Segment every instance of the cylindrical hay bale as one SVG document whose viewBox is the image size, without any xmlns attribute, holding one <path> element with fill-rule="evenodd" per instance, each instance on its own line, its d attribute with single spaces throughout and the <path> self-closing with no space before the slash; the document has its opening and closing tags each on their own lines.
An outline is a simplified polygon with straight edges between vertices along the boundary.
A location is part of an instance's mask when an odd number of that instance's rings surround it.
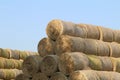
<svg viewBox="0 0 120 80">
<path fill-rule="evenodd" d="M 109 42 L 112 42 L 114 39 L 114 31 L 111 29 L 102 27 L 98 27 L 101 29 L 103 38 L 102 37 L 103 41 Z"/>
<path fill-rule="evenodd" d="M 50 76 L 54 73 L 58 71 L 58 65 L 59 57 L 55 55 L 48 55 L 44 57 L 42 61 L 40 66 L 41 70 L 41 72 L 47 74 L 45 75 Z"/>
<path fill-rule="evenodd" d="M 10 51 L 7 49 L 2 49 L 1 47 L 1 50 L 0 57 L 9 58 L 10 58 Z"/>
<path fill-rule="evenodd" d="M 99 57 L 98 56 L 90 55 L 88 56 L 89 62 L 89 66 L 91 69 L 98 70 L 102 70 L 102 63 Z"/>
<path fill-rule="evenodd" d="M 99 57 L 99 58 L 102 63 L 102 71 L 112 71 L 113 69 L 113 65 L 111 59 L 108 57 Z"/>
<path fill-rule="evenodd" d="M 97 26 L 88 24 L 83 24 L 86 26 L 87 30 L 87 38 L 95 39 L 99 40 L 100 38 L 100 34 L 99 30 Z"/>
<path fill-rule="evenodd" d="M 85 53 L 88 54 L 97 55 L 97 41 L 92 39 L 84 39 L 85 43 Z"/>
<path fill-rule="evenodd" d="M 48 23 L 46 30 L 46 32 L 49 38 L 53 39 L 51 40 L 55 40 L 61 35 L 67 35 L 79 37 L 86 38 L 99 39 L 100 34 L 98 33 L 100 33 L 98 28 L 96 27 L 98 26 L 86 24 L 76 24 L 71 22 L 67 22 L 59 20 L 52 20 L 52 21 Z"/>
<path fill-rule="evenodd" d="M 0 69 L 0 79 L 9 80 L 11 79 L 15 79 L 16 76 L 22 73 L 22 71 L 21 70 L 13 69 Z"/>
<path fill-rule="evenodd" d="M 111 57 L 120 57 L 120 44 L 114 42 L 110 44 L 111 46 L 111 48 L 112 52 Z"/>
<path fill-rule="evenodd" d="M 97 42 L 97 55 L 100 56 L 110 56 L 110 50 L 109 43 L 101 41 L 97 41 L 99 40 L 95 41 Z"/>
<path fill-rule="evenodd" d="M 22 69 L 24 74 L 26 74 L 26 75 L 31 77 L 32 75 L 40 71 L 40 66 L 42 59 L 39 55 L 30 55 L 32 56 L 28 56 L 23 62 Z"/>
<path fill-rule="evenodd" d="M 18 75 L 17 75 L 15 79 L 16 80 L 30 80 L 30 78 L 24 74 L 22 73 Z"/>
<path fill-rule="evenodd" d="M 49 78 L 43 73 L 39 73 L 41 72 L 34 74 L 32 80 L 49 80 Z"/>
<path fill-rule="evenodd" d="M 90 70 L 82 70 L 80 71 L 76 71 L 70 74 L 70 75 L 69 79 L 72 80 L 102 80 L 98 78 L 100 77 L 94 72 L 96 71 Z M 108 80 L 108 79 L 107 78 L 107 80 Z"/>
<path fill-rule="evenodd" d="M 54 49 L 55 41 L 51 40 L 48 38 L 44 38 L 41 40 L 40 41 L 38 44 L 38 51 L 39 55 L 43 57 L 47 55 L 55 54 Z"/>
<path fill-rule="evenodd" d="M 76 25 L 70 22 L 64 22 L 60 20 L 52 20 L 52 21 L 48 23 L 46 30 L 46 32 L 49 38 L 53 39 L 51 40 L 56 40 L 60 35 L 65 34 L 63 33 L 74 35 L 71 33 L 75 33 L 73 26 L 74 28 Z"/>
<path fill-rule="evenodd" d="M 60 72 L 64 73 L 65 75 L 69 75 L 70 73 L 74 71 L 79 70 L 87 69 L 89 64 L 89 62 L 87 56 L 85 54 L 77 52 L 72 52 L 74 53 L 65 53 L 60 56 L 59 68 Z"/>
<path fill-rule="evenodd" d="M 75 37 L 64 35 L 63 35 L 59 37 L 56 41 L 55 53 L 58 55 L 60 55 L 66 52 L 82 52 L 86 54 L 89 54 L 101 56 L 110 56 L 111 51 L 110 44 L 110 43 L 97 40 L 91 39 L 84 39 L 79 37 Z"/>
<path fill-rule="evenodd" d="M 85 50 L 85 46 L 84 39 L 83 39 L 79 37 L 73 37 L 65 35 L 63 35 L 59 37 L 56 41 L 55 53 L 58 55 L 60 55 L 65 52 L 84 52 Z"/>
<path fill-rule="evenodd" d="M 50 80 L 68 80 L 68 79 L 64 74 L 60 72 L 58 72 L 54 73 L 51 77 Z"/>
<path fill-rule="evenodd" d="M 118 30 L 114 30 L 114 41 L 120 43 L 120 31 Z"/>
<path fill-rule="evenodd" d="M 21 69 L 23 61 L 21 60 L 8 59 L 0 57 L 0 68 L 3 69 L 12 69 L 16 68 L 17 69 Z"/>
</svg>

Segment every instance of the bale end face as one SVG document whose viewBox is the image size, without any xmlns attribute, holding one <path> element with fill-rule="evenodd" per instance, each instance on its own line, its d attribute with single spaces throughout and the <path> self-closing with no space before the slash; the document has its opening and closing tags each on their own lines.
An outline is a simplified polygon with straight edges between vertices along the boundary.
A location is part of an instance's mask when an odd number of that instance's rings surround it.
<svg viewBox="0 0 120 80">
<path fill-rule="evenodd" d="M 49 38 L 53 40 L 55 40 L 62 34 L 63 30 L 63 26 L 61 21 L 59 20 L 52 20 L 52 21 L 48 23 L 46 30 L 46 32 Z"/>
<path fill-rule="evenodd" d="M 44 38 L 41 40 L 40 41 L 38 44 L 38 51 L 39 55 L 43 57 L 49 54 L 54 54 L 53 46 L 54 48 L 53 44 L 54 46 L 54 41 L 51 40 L 47 38 Z"/>
<path fill-rule="evenodd" d="M 36 55 L 32 56 L 30 56 L 25 59 L 22 65 L 22 69 L 23 73 L 24 73 L 28 76 L 30 77 L 35 73 L 39 71 L 39 66 L 42 59 L 40 56 Z"/>
<path fill-rule="evenodd" d="M 70 38 L 69 40 L 69 36 L 64 35 L 66 36 L 61 36 L 57 39 L 56 44 L 56 45 L 55 49 L 56 47 L 55 52 L 57 55 L 60 55 L 65 52 L 71 52 L 72 50 L 72 44 Z"/>
<path fill-rule="evenodd" d="M 70 75 L 68 74 L 74 71 L 74 63 L 72 57 L 68 54 L 63 54 L 60 56 L 60 60 L 58 65 L 59 67 L 59 69 L 63 74 L 68 75 Z"/>
<path fill-rule="evenodd" d="M 44 57 L 42 61 L 40 66 L 41 70 L 41 72 L 48 76 L 50 76 L 58 70 L 58 56 L 54 55 L 48 55 Z"/>
</svg>

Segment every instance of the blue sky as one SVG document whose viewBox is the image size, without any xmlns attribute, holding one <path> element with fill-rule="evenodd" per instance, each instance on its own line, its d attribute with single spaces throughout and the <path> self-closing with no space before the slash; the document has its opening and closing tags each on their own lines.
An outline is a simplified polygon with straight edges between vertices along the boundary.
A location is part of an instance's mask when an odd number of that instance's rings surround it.
<svg viewBox="0 0 120 80">
<path fill-rule="evenodd" d="M 86 23 L 90 24 L 99 25 L 114 29 L 120 29 L 120 0 L 58 0 L 60 1 L 56 0 L 0 0 L 0 47 L 2 48 L 6 48 L 22 50 L 37 51 L 37 45 L 38 43 L 42 38 L 47 36 L 45 30 L 48 23 L 50 21 L 53 19 L 59 19 L 67 21 L 71 21 L 77 23 Z"/>
</svg>

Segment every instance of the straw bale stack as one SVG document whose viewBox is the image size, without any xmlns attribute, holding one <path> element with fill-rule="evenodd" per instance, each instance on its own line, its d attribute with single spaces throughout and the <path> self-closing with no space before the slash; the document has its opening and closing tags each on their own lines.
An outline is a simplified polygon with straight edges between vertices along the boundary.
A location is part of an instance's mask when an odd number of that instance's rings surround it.
<svg viewBox="0 0 120 80">
<path fill-rule="evenodd" d="M 79 37 L 75 37 L 64 35 L 63 35 L 59 37 L 56 42 L 55 52 L 58 56 L 66 52 L 82 52 L 86 54 L 88 54 L 100 56 L 105 56 L 116 57 L 120 57 L 120 44 L 114 42 L 112 43 L 102 41 L 98 40 L 90 39 L 84 39 Z"/>
<path fill-rule="evenodd" d="M 20 76 L 16 77 L 16 80 L 24 79 L 29 80 L 119 80 L 120 78 L 120 67 L 120 44 L 117 43 L 120 43 L 120 31 L 118 30 L 114 30 L 107 28 L 99 26 L 88 24 L 78 24 L 70 22 L 68 22 L 60 20 L 53 20 L 48 23 L 46 30 L 48 37 L 45 37 L 40 40 L 37 46 L 37 48 L 39 55 L 32 55 L 28 52 L 24 51 L 4 50 L 0 49 L 0 57 L 1 55 L 4 57 L 18 59 L 24 59 L 22 67 L 23 75 L 22 73 L 20 78 Z M 13 54 L 11 53 L 16 53 L 20 55 Z M 32 56 L 27 56 L 30 54 Z"/>
</svg>

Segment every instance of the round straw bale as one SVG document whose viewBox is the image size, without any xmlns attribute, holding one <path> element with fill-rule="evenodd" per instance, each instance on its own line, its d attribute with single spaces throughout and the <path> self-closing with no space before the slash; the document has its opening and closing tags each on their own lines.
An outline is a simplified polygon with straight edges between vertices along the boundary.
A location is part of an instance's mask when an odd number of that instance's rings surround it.
<svg viewBox="0 0 120 80">
<path fill-rule="evenodd" d="M 9 50 L 7 49 L 1 49 L 1 51 L 0 56 L 5 58 L 9 58 L 10 56 Z"/>
<path fill-rule="evenodd" d="M 94 55 L 88 55 L 89 63 L 89 67 L 94 70 L 102 70 L 102 63 L 99 57 Z"/>
<path fill-rule="evenodd" d="M 96 39 L 98 39 L 99 41 L 100 37 L 100 33 L 98 27 L 94 25 L 89 24 L 85 24 L 87 29 L 87 38 Z"/>
<path fill-rule="evenodd" d="M 87 56 L 85 54 L 78 52 L 73 52 L 71 53 L 65 53 L 60 56 L 59 69 L 60 71 L 66 75 L 68 75 L 72 72 L 78 70 L 86 69 L 88 67 L 89 63 Z"/>
<path fill-rule="evenodd" d="M 113 67 L 111 59 L 108 57 L 99 57 L 102 63 L 102 71 L 112 71 L 113 69 Z"/>
<path fill-rule="evenodd" d="M 85 50 L 84 39 L 83 39 L 79 37 L 73 37 L 65 35 L 63 35 L 59 37 L 56 42 L 55 53 L 58 55 L 60 55 L 65 52 L 84 52 Z"/>
<path fill-rule="evenodd" d="M 15 79 L 16 80 L 30 80 L 30 78 L 24 74 L 22 73 L 18 75 L 17 75 Z"/>
<path fill-rule="evenodd" d="M 113 42 L 109 45 L 111 45 L 112 55 L 110 56 L 115 57 L 120 57 L 120 44 Z"/>
<path fill-rule="evenodd" d="M 110 56 L 110 50 L 109 43 L 101 41 L 98 41 L 97 39 L 97 52 L 98 50 L 97 55 L 100 56 Z"/>
<path fill-rule="evenodd" d="M 49 38 L 53 39 L 51 40 L 56 40 L 58 36 L 62 34 L 63 32 L 63 25 L 61 20 L 53 20 L 49 22 L 46 29 L 46 32 Z"/>
<path fill-rule="evenodd" d="M 46 30 L 46 32 L 49 38 L 53 39 L 51 40 L 56 40 L 59 36 L 63 34 L 64 35 L 77 36 L 82 37 L 84 37 L 82 36 L 86 34 L 82 33 L 83 31 L 83 27 L 80 26 L 71 22 L 67 22 L 59 20 L 52 20 L 52 21 L 48 23 Z M 81 33 L 83 34 L 80 34 Z"/>
<path fill-rule="evenodd" d="M 41 72 L 34 74 L 32 80 L 48 80 L 49 78 L 43 73 L 39 73 Z"/>
<path fill-rule="evenodd" d="M 39 55 L 30 55 L 32 56 L 28 56 L 23 62 L 22 68 L 23 72 L 24 73 L 29 76 L 31 77 L 32 75 L 40 71 L 39 67 L 40 69 L 40 66 L 42 59 Z"/>
<path fill-rule="evenodd" d="M 9 56 L 8 59 L 12 58 L 10 56 L 12 55 L 10 55 L 12 51 L 10 50 L 12 49 L 4 49 Z"/>
<path fill-rule="evenodd" d="M 102 80 L 98 78 L 100 77 L 94 72 L 96 71 L 90 70 L 82 70 L 80 71 L 76 71 L 70 74 L 70 80 Z"/>
<path fill-rule="evenodd" d="M 114 41 L 120 43 L 120 31 L 118 30 L 114 30 Z"/>
<path fill-rule="evenodd" d="M 101 27 L 100 27 L 102 31 L 103 35 L 102 33 L 103 37 L 103 41 L 110 42 L 112 42 L 114 38 L 114 34 L 112 29 Z"/>
<path fill-rule="evenodd" d="M 50 80 L 68 80 L 66 76 L 62 73 L 61 72 L 57 72 L 55 73 L 51 76 Z"/>
<path fill-rule="evenodd" d="M 97 55 L 97 44 L 96 40 L 90 39 L 86 39 L 84 40 L 85 44 L 85 53 L 88 54 Z"/>
<path fill-rule="evenodd" d="M 47 74 L 45 75 L 50 76 L 58 70 L 58 60 L 59 60 L 58 56 L 54 55 L 48 55 L 44 57 L 42 61 L 40 66 L 41 70 L 41 72 Z"/>
<path fill-rule="evenodd" d="M 60 20 L 53 20 L 49 22 L 46 29 L 46 32 L 49 38 L 53 39 L 51 40 L 55 40 L 61 35 L 67 35 L 79 37 L 85 38 L 89 37 L 87 38 L 99 39 L 99 31 L 97 27 L 97 26 L 92 25 L 88 24 L 77 24 L 70 22 L 68 22 Z"/>
<path fill-rule="evenodd" d="M 38 44 L 38 51 L 39 55 L 43 57 L 47 55 L 54 54 L 55 54 L 54 49 L 55 42 L 54 41 L 49 39 L 50 38 L 44 38 L 41 40 L 40 41 Z"/>
</svg>

